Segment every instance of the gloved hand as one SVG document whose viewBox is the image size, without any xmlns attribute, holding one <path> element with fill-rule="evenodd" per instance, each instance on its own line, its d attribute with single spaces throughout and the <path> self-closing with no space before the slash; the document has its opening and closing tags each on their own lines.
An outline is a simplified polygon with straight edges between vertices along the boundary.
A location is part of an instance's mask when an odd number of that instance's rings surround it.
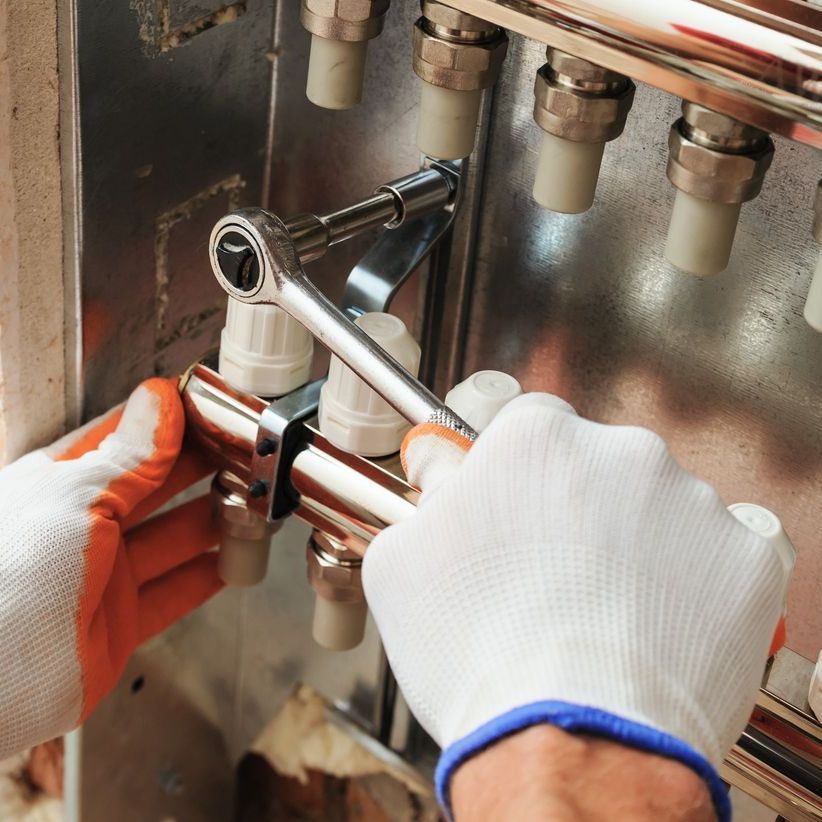
<svg viewBox="0 0 822 822">
<path fill-rule="evenodd" d="M 152 379 L 140 386 L 126 404 L 43 450 L 33 452 L 0 471 L 0 758 L 61 734 L 77 726 L 115 685 L 133 649 L 204 601 L 221 587 L 214 554 L 204 553 L 219 540 L 206 496 L 142 524 L 138 522 L 210 471 L 195 454 L 181 453 L 185 419 L 175 381 Z"/>
<path fill-rule="evenodd" d="M 362 570 L 365 592 L 395 674 L 413 713 L 444 750 L 436 773 L 440 801 L 447 807 L 449 778 L 464 761 L 501 738 L 536 723 L 550 723 L 570 732 L 588 733 L 680 760 L 705 778 L 721 819 L 729 815 L 727 797 L 715 770 L 744 727 L 753 706 L 782 602 L 784 572 L 773 548 L 730 515 L 714 489 L 679 467 L 660 438 L 646 429 L 602 425 L 581 419 L 554 397 L 530 394 L 511 402 L 465 455 L 466 444 L 430 425 L 411 430 L 402 449 L 408 476 L 424 490 L 417 514 L 382 533 L 369 548 Z M 443 478 L 442 461 L 452 465 L 451 475 Z"/>
</svg>

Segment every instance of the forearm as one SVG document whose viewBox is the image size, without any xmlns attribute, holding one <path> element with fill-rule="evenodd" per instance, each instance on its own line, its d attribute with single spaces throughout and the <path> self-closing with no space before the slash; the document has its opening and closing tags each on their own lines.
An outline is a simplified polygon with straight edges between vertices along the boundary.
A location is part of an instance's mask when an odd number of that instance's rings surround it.
<svg viewBox="0 0 822 822">
<path fill-rule="evenodd" d="M 527 820 L 549 819 L 559 822 L 629 819 L 639 822 L 713 822 L 715 816 L 709 793 L 702 779 L 688 767 L 675 761 L 629 748 L 610 741 L 569 734 L 548 725 L 538 725 L 507 738 L 467 762 L 456 773 L 451 784 L 451 803 L 457 822 L 491 822 L 510 819 Z"/>
</svg>

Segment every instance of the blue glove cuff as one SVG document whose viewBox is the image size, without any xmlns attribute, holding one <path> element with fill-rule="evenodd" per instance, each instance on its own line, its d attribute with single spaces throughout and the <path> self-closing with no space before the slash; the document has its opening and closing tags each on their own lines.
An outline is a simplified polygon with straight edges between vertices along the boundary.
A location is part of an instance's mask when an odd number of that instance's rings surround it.
<svg viewBox="0 0 822 822">
<path fill-rule="evenodd" d="M 604 737 L 634 748 L 674 759 L 691 768 L 706 782 L 720 822 L 730 822 L 731 808 L 727 790 L 713 766 L 699 753 L 680 739 L 650 727 L 595 708 L 554 701 L 542 701 L 518 707 L 490 721 L 444 750 L 437 765 L 435 780 L 438 799 L 450 819 L 452 818 L 449 791 L 450 781 L 457 768 L 467 760 L 503 738 L 537 724 L 548 723 L 568 732 Z"/>
</svg>

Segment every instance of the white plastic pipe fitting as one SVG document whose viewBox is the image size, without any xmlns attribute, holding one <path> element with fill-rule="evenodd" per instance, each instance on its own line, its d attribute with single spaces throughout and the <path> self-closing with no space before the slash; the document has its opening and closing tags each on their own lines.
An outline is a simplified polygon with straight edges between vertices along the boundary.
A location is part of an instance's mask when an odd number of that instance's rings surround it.
<svg viewBox="0 0 822 822">
<path fill-rule="evenodd" d="M 543 207 L 559 213 L 577 214 L 587 211 L 593 204 L 603 155 L 606 143 L 619 137 L 623 131 L 634 99 L 635 87 L 629 78 L 568 53 L 549 47 L 546 52 L 547 63 L 539 69 L 535 82 L 534 119 L 543 132 L 533 191 L 534 199 Z"/>
<path fill-rule="evenodd" d="M 444 160 L 454 160 L 466 157 L 473 151 L 483 93 L 481 89 L 463 90 L 456 90 L 433 85 L 424 81 L 421 86 L 420 110 L 417 135 L 417 145 L 421 153 Z"/>
<path fill-rule="evenodd" d="M 324 436 L 334 445 L 344 451 L 368 457 L 381 457 L 397 452 L 410 424 L 345 364 L 335 356 L 330 361 L 328 378 L 321 391 L 319 410 L 319 427 Z M 400 318 L 387 313 L 373 312 L 359 316 L 355 322 L 410 373 L 417 376 L 420 359 L 420 348 Z"/>
<path fill-rule="evenodd" d="M 312 637 L 319 646 L 327 650 L 340 652 L 350 650 L 356 647 L 363 641 L 368 609 L 365 601 L 351 603 L 334 601 L 317 594 L 315 598 L 315 603 L 312 627 Z"/>
<path fill-rule="evenodd" d="M 729 263 L 742 203 L 757 197 L 773 157 L 773 144 L 767 134 L 753 127 L 697 104 L 685 101 L 682 108 L 683 116 L 674 123 L 669 134 L 669 156 L 666 174 L 677 189 L 664 255 L 677 268 L 698 276 L 711 276 L 724 270 Z"/>
<path fill-rule="evenodd" d="M 414 26 L 414 70 L 422 82 L 417 142 L 421 153 L 443 160 L 456 160 L 469 156 L 474 148 L 483 91 L 496 83 L 507 49 L 508 40 L 504 32 L 495 25 L 436 0 L 422 0 L 422 16 Z"/>
<path fill-rule="evenodd" d="M 215 513 L 220 532 L 220 541 L 217 566 L 219 576 L 228 586 L 245 587 L 256 585 L 264 579 L 268 567 L 271 539 L 277 528 L 248 508 L 246 496 L 247 490 L 243 482 L 230 473 L 223 471 L 216 475 L 212 484 Z"/>
<path fill-rule="evenodd" d="M 410 425 L 407 421 L 337 357 L 333 356 L 330 361 L 328 378 L 321 390 L 318 418 L 320 432 L 335 446 L 346 452 L 369 457 L 382 457 L 397 452 Z M 364 634 L 367 610 L 360 586 L 360 559 L 347 557 L 343 548 L 334 544 L 330 538 L 315 532 L 308 549 L 309 579 L 316 592 L 313 628 L 313 637 L 320 646 L 333 651 L 349 650 L 359 644 Z M 359 316 L 355 322 L 410 373 L 417 376 L 420 360 L 420 348 L 402 321 L 390 313 L 374 312 Z"/>
<path fill-rule="evenodd" d="M 665 258 L 680 270 L 698 276 L 710 276 L 724 271 L 729 264 L 742 203 L 722 203 L 700 198 L 679 189 L 676 194 L 665 247 Z"/>
<path fill-rule="evenodd" d="M 222 332 L 218 368 L 226 383 L 241 391 L 268 398 L 283 396 L 309 381 L 313 355 L 313 337 L 306 329 L 280 308 L 268 305 L 247 305 L 229 297 L 226 324 Z M 220 543 L 218 555 L 218 573 L 227 585 L 245 587 L 257 584 L 265 577 L 269 559 L 271 537 L 276 529 L 248 507 L 245 484 L 228 472 L 220 472 L 211 486 L 220 530 Z"/>
<path fill-rule="evenodd" d="M 728 506 L 728 510 L 732 513 L 734 517 L 751 530 L 763 537 L 774 549 L 783 566 L 786 594 L 796 562 L 796 550 L 777 515 L 765 507 L 751 503 L 738 503 Z"/>
<path fill-rule="evenodd" d="M 301 0 L 301 23 L 312 36 L 306 91 L 308 99 L 317 106 L 333 110 L 349 109 L 361 102 L 365 75 L 368 42 L 381 33 L 390 0 Z"/>
<path fill-rule="evenodd" d="M 314 34 L 312 38 L 306 87 L 307 98 L 317 106 L 332 110 L 347 110 L 359 104 L 362 99 L 368 45 L 368 41 L 352 42 L 331 40 Z"/>
<path fill-rule="evenodd" d="M 236 389 L 264 397 L 276 397 L 284 395 L 309 381 L 313 357 L 313 337 L 306 329 L 283 310 L 273 305 L 247 305 L 229 297 L 226 324 L 222 332 L 219 360 L 219 371 L 226 381 Z"/>
<path fill-rule="evenodd" d="M 307 575 L 309 583 L 315 592 L 315 605 L 312 632 L 313 639 L 323 648 L 334 651 L 345 651 L 356 647 L 363 639 L 367 617 L 367 607 L 361 581 L 361 558 L 348 552 L 344 546 L 320 531 L 314 530 L 309 540 L 307 548 Z"/>
<path fill-rule="evenodd" d="M 588 211 L 593 206 L 605 146 L 605 142 L 574 142 L 544 131 L 539 155 L 533 191 L 534 200 L 544 208 L 560 213 L 577 214 Z"/>
<path fill-rule="evenodd" d="M 804 309 L 804 317 L 809 326 L 818 332 L 822 332 L 822 251 L 820 251 L 814 273 L 812 277 Z M 817 184 L 814 207 L 813 235 L 818 244 L 822 244 L 822 180 Z"/>
</svg>

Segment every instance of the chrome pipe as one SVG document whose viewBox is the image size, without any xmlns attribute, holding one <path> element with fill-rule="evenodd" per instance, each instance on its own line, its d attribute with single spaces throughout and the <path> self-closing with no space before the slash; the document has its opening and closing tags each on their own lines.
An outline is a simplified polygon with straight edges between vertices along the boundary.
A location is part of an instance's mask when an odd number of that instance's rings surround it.
<svg viewBox="0 0 822 822">
<path fill-rule="evenodd" d="M 371 542 L 383 529 L 410 517 L 416 509 L 419 492 L 402 479 L 398 459 L 370 460 L 338 450 L 315 429 L 305 426 L 313 441 L 297 455 L 292 465 L 290 476 L 292 486 L 299 496 L 299 503 L 293 514 L 333 538 L 348 551 L 363 557 Z"/>
<path fill-rule="evenodd" d="M 267 406 L 265 401 L 253 395 L 233 390 L 216 371 L 216 357 L 195 364 L 182 375 L 180 382 L 180 391 L 186 417 L 186 437 L 214 463 L 218 470 L 228 471 L 246 483 L 250 482 L 250 469 L 254 452 L 261 415 Z"/>
<path fill-rule="evenodd" d="M 822 147 L 822 10 L 813 4 L 778 0 L 646 0 L 447 0 L 449 6 L 566 52 L 760 128 L 818 148 Z"/>
<path fill-rule="evenodd" d="M 404 481 L 397 457 L 370 460 L 343 452 L 333 446 L 314 427 L 305 425 L 305 448 L 297 453 L 290 468 L 290 484 L 298 499 L 294 515 L 333 538 L 348 550 L 362 557 L 370 543 L 383 529 L 412 515 L 420 493 Z M 219 470 L 227 470 L 248 484 L 251 480 L 251 468 L 261 416 L 268 404 L 256 396 L 232 390 L 206 361 L 194 365 L 181 379 L 181 394 L 187 420 L 187 437 L 200 448 Z"/>
</svg>

